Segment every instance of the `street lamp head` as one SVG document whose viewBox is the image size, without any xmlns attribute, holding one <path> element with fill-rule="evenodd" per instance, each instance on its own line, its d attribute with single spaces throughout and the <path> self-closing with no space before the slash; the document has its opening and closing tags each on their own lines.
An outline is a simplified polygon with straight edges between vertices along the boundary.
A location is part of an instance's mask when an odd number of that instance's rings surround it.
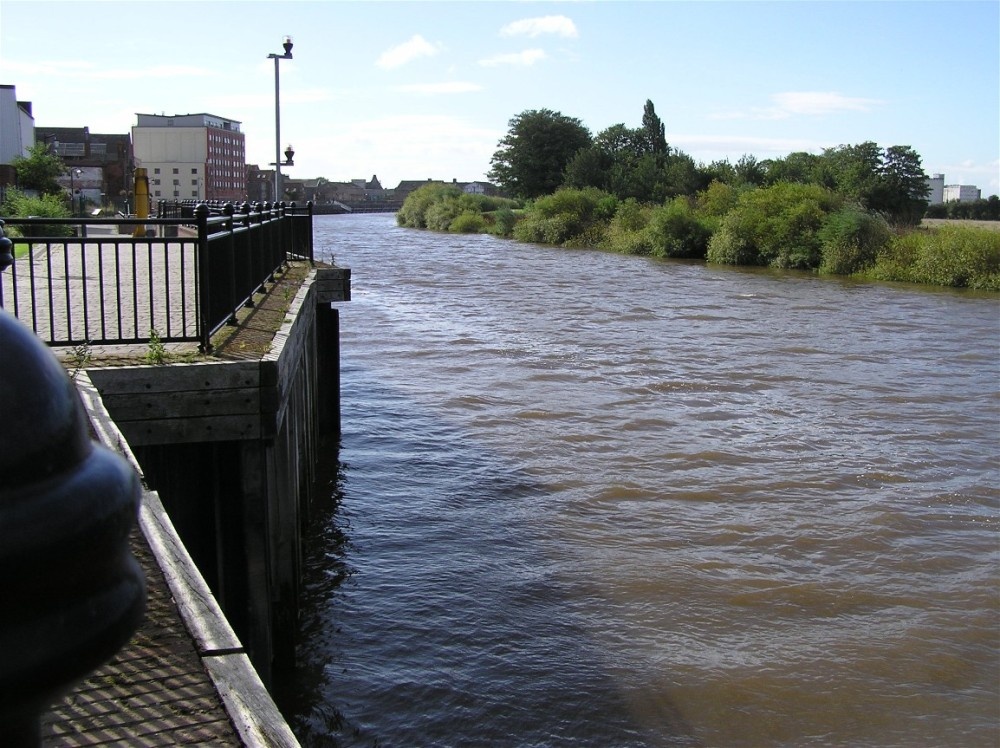
<svg viewBox="0 0 1000 748">
<path fill-rule="evenodd" d="M 283 44 L 284 52 L 286 58 L 291 59 L 292 57 L 291 51 L 293 47 L 292 38 L 289 36 L 285 36 L 283 40 Z"/>
<path fill-rule="evenodd" d="M 284 152 L 286 159 L 285 165 L 293 165 L 293 159 L 295 152 L 292 146 L 289 144 L 286 148 Z"/>
</svg>

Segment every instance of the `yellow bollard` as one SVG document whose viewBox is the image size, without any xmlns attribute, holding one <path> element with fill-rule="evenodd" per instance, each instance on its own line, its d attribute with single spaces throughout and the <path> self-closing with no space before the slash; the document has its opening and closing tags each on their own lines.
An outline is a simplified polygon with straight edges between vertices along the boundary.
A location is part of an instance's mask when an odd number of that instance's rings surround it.
<svg viewBox="0 0 1000 748">
<path fill-rule="evenodd" d="M 135 170 L 135 187 L 134 191 L 135 195 L 136 216 L 141 219 L 148 218 L 149 212 L 149 184 L 146 168 L 138 167 Z M 146 225 L 138 225 L 133 234 L 134 237 L 145 237 L 147 233 Z"/>
</svg>

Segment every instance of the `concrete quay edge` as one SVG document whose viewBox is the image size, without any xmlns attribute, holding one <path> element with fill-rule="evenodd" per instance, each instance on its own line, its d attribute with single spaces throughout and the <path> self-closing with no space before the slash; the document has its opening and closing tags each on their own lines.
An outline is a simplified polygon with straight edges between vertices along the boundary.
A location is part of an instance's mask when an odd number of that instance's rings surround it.
<svg viewBox="0 0 1000 748">
<path fill-rule="evenodd" d="M 300 745 L 247 656 L 242 645 L 180 539 L 156 492 L 144 490 L 139 517 L 139 527 L 165 579 L 184 624 L 206 671 L 222 702 L 240 741 L 245 746 L 268 748 L 296 748 Z M 98 440 L 108 448 L 119 453 L 142 475 L 142 470 L 123 436 L 105 408 L 98 391 L 85 372 L 81 371 L 74 380 Z"/>
</svg>

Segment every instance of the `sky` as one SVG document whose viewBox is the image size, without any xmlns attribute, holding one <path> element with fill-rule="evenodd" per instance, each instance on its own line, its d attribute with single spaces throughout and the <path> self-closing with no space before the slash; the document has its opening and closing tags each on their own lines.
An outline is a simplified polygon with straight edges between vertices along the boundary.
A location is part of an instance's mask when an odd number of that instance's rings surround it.
<svg viewBox="0 0 1000 748">
<path fill-rule="evenodd" d="M 88 127 L 92 133 L 128 133 L 138 114 L 208 113 L 241 122 L 248 162 L 266 166 L 275 155 L 275 63 L 267 55 L 281 53 L 284 35 L 293 38 L 293 59 L 279 61 L 281 144 L 295 147 L 295 166 L 283 171 L 292 178 L 340 181 L 377 176 L 385 188 L 413 179 L 484 180 L 511 119 L 524 111 L 546 109 L 577 119 L 594 135 L 615 124 L 640 127 L 645 101 L 652 100 L 670 144 L 703 164 L 750 155 L 762 159 L 862 142 L 914 147 L 927 174 L 943 173 L 947 184 L 976 184 L 986 196 L 1000 192 L 1000 2 L 925 1 L 653 1 L 529 2 L 321 0 L 92 1 L 0 0 L 0 84 L 15 85 L 18 100 L 31 101 L 36 127 Z"/>
</svg>

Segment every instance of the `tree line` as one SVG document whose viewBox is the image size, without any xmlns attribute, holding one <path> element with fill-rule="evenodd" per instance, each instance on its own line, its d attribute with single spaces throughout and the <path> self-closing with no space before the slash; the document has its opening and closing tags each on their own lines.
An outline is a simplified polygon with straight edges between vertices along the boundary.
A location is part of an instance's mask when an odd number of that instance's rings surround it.
<svg viewBox="0 0 1000 748">
<path fill-rule="evenodd" d="M 514 117 L 491 162 L 489 177 L 511 197 L 502 198 L 468 195 L 449 185 L 427 185 L 410 194 L 396 217 L 399 225 L 459 232 L 489 232 L 519 240 L 565 246 L 584 246 L 655 257 L 700 259 L 721 264 L 766 266 L 881 279 L 1000 290 L 1000 233 L 971 229 L 913 230 L 925 214 L 929 189 L 919 156 L 910 146 L 881 147 L 873 142 L 827 148 L 821 154 L 793 153 L 782 159 L 759 160 L 747 155 L 734 164 L 725 160 L 703 165 L 667 143 L 664 126 L 650 100 L 646 102 L 640 127 L 613 126 L 592 137 L 579 120 L 548 110 L 530 110 Z"/>
<path fill-rule="evenodd" d="M 733 164 L 727 160 L 701 164 L 666 142 L 664 126 L 651 100 L 646 100 L 641 126 L 633 129 L 618 123 L 593 136 L 580 120 L 549 110 L 529 110 L 510 119 L 508 132 L 491 159 L 489 177 L 508 194 L 523 199 L 534 199 L 563 187 L 598 188 L 622 200 L 630 198 L 656 204 L 680 195 L 693 196 L 716 181 L 736 187 L 762 187 L 784 182 L 819 185 L 857 202 L 862 208 L 883 214 L 893 225 L 915 225 L 926 210 L 929 189 L 919 154 L 909 146 L 881 147 L 873 142 L 827 148 L 820 155 L 797 151 L 784 158 L 760 160 L 748 155 Z"/>
</svg>

